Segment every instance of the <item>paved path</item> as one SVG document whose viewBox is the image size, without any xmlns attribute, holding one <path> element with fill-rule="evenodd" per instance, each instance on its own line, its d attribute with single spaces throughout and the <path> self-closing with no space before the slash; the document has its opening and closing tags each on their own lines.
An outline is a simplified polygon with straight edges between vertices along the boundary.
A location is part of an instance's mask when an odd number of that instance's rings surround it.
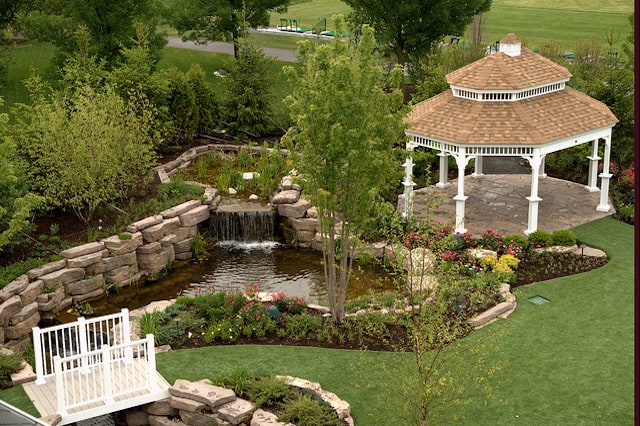
<svg viewBox="0 0 640 426">
<path fill-rule="evenodd" d="M 167 46 L 169 47 L 211 52 L 233 55 L 233 47 L 232 43 L 220 42 L 209 42 L 206 44 L 197 44 L 191 41 L 184 42 L 180 37 L 174 36 L 167 36 L 168 41 Z M 263 50 L 266 56 L 280 61 L 291 62 L 296 62 L 295 52 L 293 50 L 263 47 Z"/>
</svg>

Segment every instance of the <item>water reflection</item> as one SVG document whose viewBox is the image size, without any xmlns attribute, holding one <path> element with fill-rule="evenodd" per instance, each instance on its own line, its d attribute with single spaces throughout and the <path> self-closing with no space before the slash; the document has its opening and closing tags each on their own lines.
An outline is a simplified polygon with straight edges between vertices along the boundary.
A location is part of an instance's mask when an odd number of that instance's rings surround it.
<svg viewBox="0 0 640 426">
<path fill-rule="evenodd" d="M 197 264 L 191 263 L 177 267 L 166 277 L 157 282 L 122 288 L 119 292 L 90 302 L 97 314 L 102 315 L 118 311 L 123 307 L 135 309 L 154 301 L 174 298 L 189 288 L 192 284 L 209 285 L 219 290 L 236 288 L 244 289 L 246 285 L 258 285 L 260 291 L 271 292 L 282 291 L 291 296 L 297 296 L 314 303 L 326 304 L 326 292 L 324 288 L 324 275 L 321 254 L 313 250 L 297 249 L 275 242 L 256 242 L 252 243 L 222 242 L 210 248 L 207 260 Z M 366 294 L 372 290 L 377 292 L 394 289 L 392 279 L 380 266 L 369 265 L 360 269 L 354 261 L 354 270 L 347 294 L 347 299 Z"/>
</svg>

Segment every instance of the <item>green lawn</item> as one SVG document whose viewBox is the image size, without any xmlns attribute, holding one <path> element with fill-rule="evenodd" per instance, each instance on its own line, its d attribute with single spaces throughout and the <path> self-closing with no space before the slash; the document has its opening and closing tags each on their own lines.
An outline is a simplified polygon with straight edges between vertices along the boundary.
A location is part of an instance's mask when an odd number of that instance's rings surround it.
<svg viewBox="0 0 640 426">
<path fill-rule="evenodd" d="M 607 252 L 611 260 L 605 267 L 586 273 L 533 284 L 515 289 L 519 307 L 512 315 L 473 334 L 470 339 L 481 339 L 498 330 L 500 334 L 494 359 L 502 361 L 505 365 L 490 381 L 494 398 L 486 402 L 479 397 L 458 411 L 459 420 L 447 424 L 474 425 L 516 424 L 523 425 L 624 425 L 633 423 L 634 314 L 633 259 L 633 227 L 606 217 L 574 229 L 579 240 Z M 349 401 L 356 424 L 403 425 L 400 402 L 393 397 L 399 393 L 394 386 L 396 374 L 412 356 L 405 354 L 351 351 L 298 347 L 264 346 L 219 346 L 190 350 L 175 351 L 158 355 L 158 370 L 171 382 L 178 378 L 195 379 L 211 377 L 242 367 L 255 372 L 295 375 L 318 382 L 326 389 Z M 0 393 L 0 397 L 28 412 L 36 414 L 21 388 L 17 387 Z M 526 300 L 536 294 L 551 300 L 546 305 L 534 305 Z"/>
<path fill-rule="evenodd" d="M 590 40 L 593 36 L 599 41 L 604 42 L 607 31 L 624 36 L 631 30 L 627 16 L 633 11 L 633 2 L 626 0 L 570 0 L 560 3 L 554 0 L 493 0 L 491 9 L 485 16 L 485 43 L 490 44 L 512 32 L 516 33 L 527 46 L 535 49 L 551 40 L 558 41 L 565 50 L 573 50 L 577 40 Z M 327 18 L 327 25 L 332 27 L 331 16 L 336 13 L 349 14 L 350 8 L 340 0 L 309 0 L 289 7 L 287 14 L 271 14 L 270 27 L 278 26 L 280 18 L 295 18 L 299 20 L 299 27 L 310 28 L 321 18 Z"/>
</svg>

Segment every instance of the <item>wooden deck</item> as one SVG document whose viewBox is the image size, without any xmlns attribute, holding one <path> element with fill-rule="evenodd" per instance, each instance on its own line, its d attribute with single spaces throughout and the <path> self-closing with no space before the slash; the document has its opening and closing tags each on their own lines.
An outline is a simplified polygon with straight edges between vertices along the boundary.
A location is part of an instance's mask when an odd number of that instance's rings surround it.
<svg viewBox="0 0 640 426">
<path fill-rule="evenodd" d="M 111 382 L 115 385 L 111 391 L 112 398 L 106 398 L 101 396 L 109 392 L 102 388 L 103 370 L 102 366 L 91 367 L 90 371 L 82 373 L 78 370 L 65 373 L 65 396 L 70 406 L 66 412 L 60 413 L 62 417 L 61 425 L 63 425 L 159 400 L 169 397 L 169 383 L 157 372 L 156 388 L 150 389 L 145 387 L 142 381 L 148 368 L 147 361 L 136 357 L 131 363 L 125 363 L 119 360 L 117 368 L 113 368 L 114 376 Z M 42 416 L 52 415 L 58 412 L 55 376 L 46 378 L 46 383 L 38 385 L 33 382 L 23 384 L 24 389 L 36 408 Z M 79 400 L 80 395 L 98 395 L 87 403 L 82 402 L 72 403 Z M 130 391 L 142 388 L 144 390 Z"/>
</svg>

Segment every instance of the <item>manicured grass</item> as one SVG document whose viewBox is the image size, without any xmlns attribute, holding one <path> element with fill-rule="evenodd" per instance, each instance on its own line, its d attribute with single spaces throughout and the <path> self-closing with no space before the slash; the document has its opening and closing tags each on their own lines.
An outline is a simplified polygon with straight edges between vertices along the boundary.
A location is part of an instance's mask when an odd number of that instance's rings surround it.
<svg viewBox="0 0 640 426">
<path fill-rule="evenodd" d="M 511 32 L 515 33 L 526 46 L 535 49 L 552 40 L 560 43 L 561 47 L 568 51 L 573 51 L 577 41 L 588 41 L 593 37 L 598 41 L 605 45 L 607 32 L 612 31 L 618 38 L 616 43 L 618 47 L 631 29 L 626 13 L 611 13 L 596 11 L 556 9 L 502 5 L 498 2 L 494 2 L 490 11 L 485 16 L 485 43 L 491 44 Z"/>
<path fill-rule="evenodd" d="M 580 241 L 605 250 L 612 260 L 605 267 L 586 273 L 515 288 L 519 308 L 510 316 L 473 334 L 469 339 L 482 339 L 498 331 L 497 352 L 491 356 L 505 365 L 489 381 L 494 396 L 489 402 L 479 397 L 457 411 L 460 420 L 448 424 L 473 425 L 515 424 L 528 425 L 553 424 L 633 424 L 633 371 L 634 335 L 633 306 L 633 227 L 607 217 L 573 229 Z M 326 389 L 349 401 L 356 424 L 403 425 L 401 403 L 393 396 L 399 394 L 396 377 L 412 359 L 412 354 L 385 353 L 274 346 L 217 346 L 191 350 L 181 350 L 157 355 L 158 369 L 171 384 L 178 377 L 193 380 L 215 376 L 241 368 L 257 373 L 288 374 L 319 382 Z M 37 414 L 19 386 L 0 393 L 1 398 L 33 414 Z M 534 305 L 526 300 L 535 295 L 540 295 L 550 300 L 546 305 Z"/>
<path fill-rule="evenodd" d="M 573 51 L 577 40 L 589 40 L 593 37 L 604 44 L 606 31 L 613 31 L 613 35 L 621 35 L 620 41 L 631 30 L 627 16 L 633 11 L 633 3 L 627 0 L 571 0 L 559 3 L 553 0 L 493 0 L 490 12 L 485 14 L 485 43 L 490 44 L 512 32 L 516 33 L 527 46 L 534 49 L 552 40 L 558 41 L 564 50 Z M 326 17 L 328 27 L 332 27 L 331 16 L 336 13 L 349 14 L 350 8 L 340 0 L 309 0 L 289 7 L 288 12 L 283 15 L 271 13 L 270 26 L 278 26 L 280 18 L 295 18 L 299 20 L 299 27 L 310 28 L 322 17 Z"/>
<path fill-rule="evenodd" d="M 299 28 L 311 29 L 321 18 L 326 18 L 327 30 L 335 30 L 331 17 L 336 14 L 342 14 L 346 16 L 352 9 L 340 0 L 311 0 L 307 2 L 302 2 L 298 4 L 289 6 L 287 12 L 283 14 L 270 13 L 270 26 L 273 27 L 279 26 L 281 18 L 290 19 L 297 19 Z"/>
<path fill-rule="evenodd" d="M 49 68 L 50 61 L 54 52 L 53 46 L 47 43 L 31 42 L 26 44 L 16 46 L 13 52 L 13 63 L 9 66 L 7 86 L 0 88 L 0 94 L 4 99 L 4 106 L 0 108 L 0 112 L 9 112 L 11 104 L 19 103 L 28 103 L 28 93 L 23 81 L 31 75 L 32 71 L 36 71 L 45 78 L 45 74 Z"/>
</svg>

